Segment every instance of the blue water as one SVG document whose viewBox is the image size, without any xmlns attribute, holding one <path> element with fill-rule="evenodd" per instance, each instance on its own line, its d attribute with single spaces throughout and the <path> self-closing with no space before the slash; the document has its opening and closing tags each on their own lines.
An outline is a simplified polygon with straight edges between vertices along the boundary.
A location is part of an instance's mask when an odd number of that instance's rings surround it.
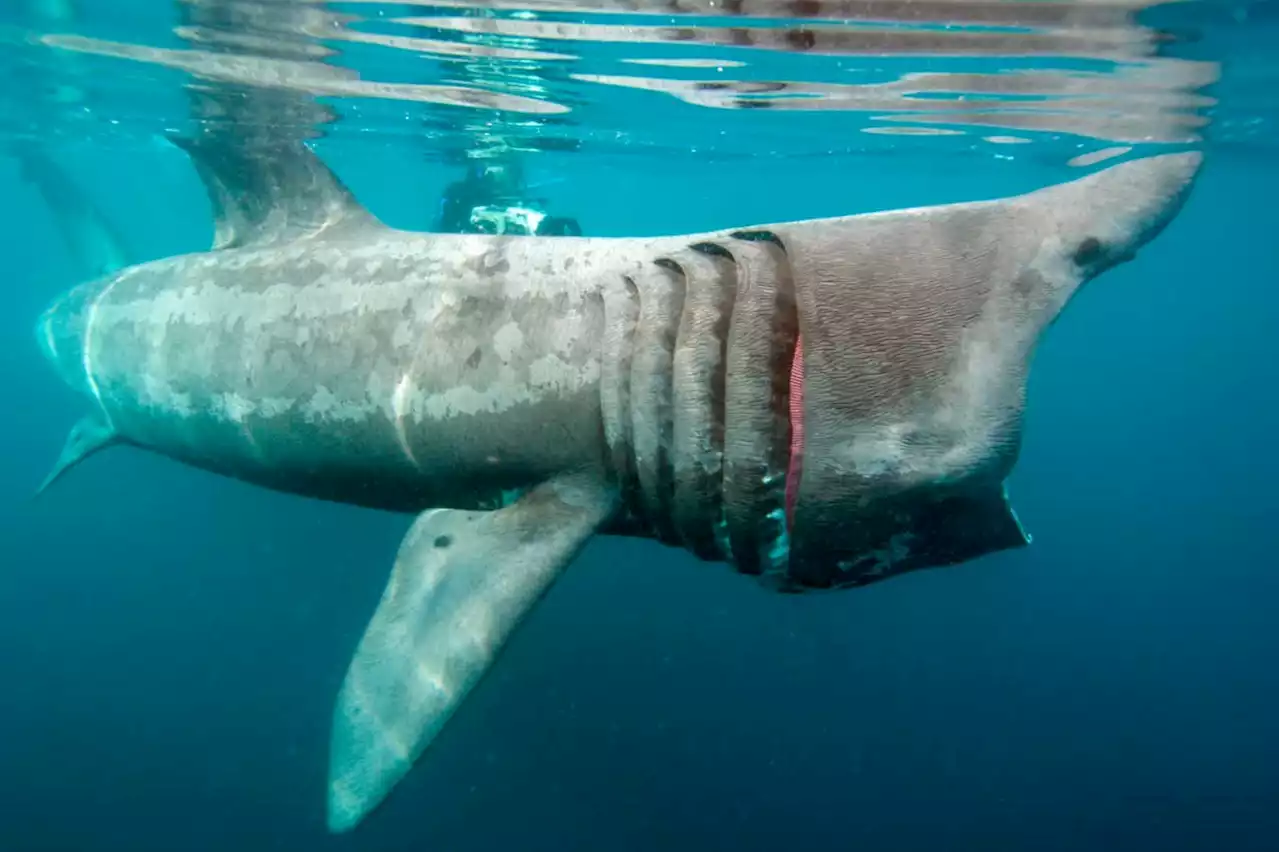
<svg viewBox="0 0 1280 852">
<path fill-rule="evenodd" d="M 0 381 L 5 393 L 0 483 L 0 850 L 705 850 L 1248 850 L 1270 848 L 1274 826 L 1276 563 L 1276 386 L 1277 163 L 1274 121 L 1275 15 L 1232 27 L 1229 7 L 1198 7 L 1210 38 L 1184 42 L 1187 61 L 1222 61 L 1227 73 L 1207 90 L 1217 103 L 1184 110 L 1210 119 L 1203 129 L 1150 145 L 1202 148 L 1209 160 L 1184 211 L 1136 260 L 1095 280 L 1048 333 L 1032 371 L 1025 447 L 1009 488 L 1033 546 L 848 592 L 800 596 L 770 594 L 749 579 L 648 541 L 595 539 L 533 614 L 490 675 L 386 805 L 350 836 L 332 837 L 323 828 L 330 708 L 351 652 L 377 601 L 408 518 L 269 493 L 126 448 L 87 461 L 37 502 L 30 498 L 82 408 L 42 361 L 30 332 L 39 310 L 78 278 L 51 211 L 11 158 L 0 156 L 0 230 L 4 269 Z M 772 147 L 754 152 L 745 127 L 766 131 L 764 112 L 677 108 L 635 89 L 605 89 L 577 111 L 583 150 L 539 152 L 529 166 L 548 202 L 599 235 L 666 233 L 999 196 L 1077 176 L 1067 158 L 1129 141 L 1049 132 L 1020 147 L 977 140 L 1000 129 L 937 137 L 858 135 L 865 114 L 770 114 Z M 10 135 L 47 141 L 144 260 L 208 246 L 209 206 L 185 155 L 153 137 L 183 101 L 151 80 L 118 59 L 69 74 L 118 74 L 90 116 L 51 118 L 9 99 Z M 426 229 L 455 167 L 391 125 L 395 103 L 317 145 L 359 198 L 390 225 Z M 148 43 L 146 15 L 113 17 L 85 13 L 82 34 Z M 441 150 L 483 135 L 444 107 Z M 666 137 L 628 102 L 689 118 Z M 0 46 L 19 65 L 37 49 L 11 39 Z M 630 122 L 636 152 L 610 133 L 612 120 Z M 141 105 L 111 126 L 112 103 Z M 528 38 L 545 51 L 572 47 Z"/>
</svg>

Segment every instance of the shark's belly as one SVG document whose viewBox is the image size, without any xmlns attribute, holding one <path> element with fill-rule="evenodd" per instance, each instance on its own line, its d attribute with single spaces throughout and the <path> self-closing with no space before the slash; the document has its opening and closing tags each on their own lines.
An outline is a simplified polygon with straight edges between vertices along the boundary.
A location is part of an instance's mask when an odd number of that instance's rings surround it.
<svg viewBox="0 0 1280 852">
<path fill-rule="evenodd" d="M 351 394 L 345 378 L 311 369 L 307 378 L 300 377 L 290 363 L 231 359 L 219 368 L 217 382 L 197 378 L 189 369 L 162 357 L 162 347 L 151 350 L 148 368 L 132 373 L 114 353 L 95 358 L 92 376 L 99 400 L 114 429 L 128 441 L 197 467 L 280 490 L 375 507 L 414 511 L 437 502 L 437 491 L 447 492 L 474 473 L 465 464 L 443 472 L 436 463 L 443 453 L 420 458 L 413 454 L 412 424 L 392 388 L 380 394 Z M 297 385 L 285 392 L 282 385 Z"/>
</svg>

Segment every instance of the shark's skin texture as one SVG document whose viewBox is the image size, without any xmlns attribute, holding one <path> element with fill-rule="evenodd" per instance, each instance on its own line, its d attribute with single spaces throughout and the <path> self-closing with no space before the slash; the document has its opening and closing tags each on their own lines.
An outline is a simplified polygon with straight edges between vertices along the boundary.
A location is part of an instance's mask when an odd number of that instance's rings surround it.
<svg viewBox="0 0 1280 852">
<path fill-rule="evenodd" d="M 495 245 L 484 237 L 440 237 L 381 231 L 184 256 L 138 266 L 70 294 L 47 315 L 44 338 L 124 439 L 207 469 L 282 490 L 383 509 L 414 512 L 430 507 L 471 508 L 481 498 L 541 482 L 556 472 L 601 462 L 599 380 L 602 307 L 588 275 L 557 277 L 549 259 L 534 263 L 524 256 L 532 244 Z M 558 262 L 617 275 L 626 259 L 597 240 Z M 514 264 L 527 270 L 521 281 L 503 273 Z"/>
<path fill-rule="evenodd" d="M 397 232 L 373 220 L 304 146 L 268 156 L 191 143 L 219 217 L 214 250 L 132 266 L 66 293 L 39 320 L 36 337 L 66 382 L 84 393 L 94 410 L 66 448 L 55 475 L 101 446 L 124 442 L 270 489 L 420 515 L 401 549 L 388 590 L 353 661 L 335 712 L 330 788 L 330 828 L 349 830 L 387 795 L 493 661 L 521 618 L 593 532 L 645 535 L 733 565 L 783 590 L 856 586 L 913 569 L 951 564 L 1027 543 L 1002 486 L 1017 458 L 1027 372 L 1037 339 L 1083 282 L 1130 256 L 1172 219 L 1198 171 L 1200 155 L 1187 153 L 1140 159 L 1018 198 L 763 226 L 691 236 L 631 239 L 452 236 Z M 791 393 L 797 340 L 803 340 L 803 394 Z M 785 512 L 789 468 L 795 482 L 793 519 Z"/>
</svg>

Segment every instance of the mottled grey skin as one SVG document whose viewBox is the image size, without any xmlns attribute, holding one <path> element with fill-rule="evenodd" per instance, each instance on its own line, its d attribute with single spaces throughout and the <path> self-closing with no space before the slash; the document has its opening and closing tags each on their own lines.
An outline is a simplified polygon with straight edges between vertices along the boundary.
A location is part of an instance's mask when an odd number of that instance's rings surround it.
<svg viewBox="0 0 1280 852">
<path fill-rule="evenodd" d="M 572 240 L 574 251 L 530 258 L 537 242 L 470 236 L 427 236 L 364 226 L 345 233 L 310 236 L 285 244 L 188 255 L 137 266 L 69 293 L 44 315 L 40 336 L 70 382 L 86 391 L 121 438 L 197 466 L 281 490 L 367 506 L 413 512 L 429 507 L 471 508 L 507 489 L 526 487 L 567 469 L 603 464 L 599 386 L 602 307 L 599 281 L 637 264 L 607 240 Z"/>
<path fill-rule="evenodd" d="M 658 436 L 663 407 L 683 408 L 670 379 L 683 299 L 674 296 L 665 316 L 641 317 L 671 292 L 673 274 L 653 261 L 712 262 L 687 246 L 715 242 L 737 253 L 739 273 L 770 266 L 742 256 L 761 249 L 724 233 L 655 239 L 542 239 L 396 232 L 354 209 L 316 230 L 254 244 L 144 263 L 69 292 L 42 316 L 37 335 L 69 384 L 86 391 L 119 439 L 203 468 L 279 490 L 410 513 L 430 507 L 471 508 L 498 504 L 504 492 L 527 488 L 565 470 L 588 467 L 624 480 L 627 460 L 609 452 L 620 428 L 627 432 L 623 455 L 638 455 L 639 501 L 659 537 L 677 542 L 676 526 L 645 480 L 653 454 L 670 451 L 689 430 Z M 965 297 L 969 328 L 991 306 L 1000 271 L 1013 285 L 1035 276 L 1031 311 L 1025 300 L 1006 311 L 1030 316 L 986 317 L 992 365 L 961 382 L 1008 385 L 971 416 L 1018 423 L 1026 362 L 1035 339 L 1089 271 L 1071 261 L 1093 230 L 1112 239 L 1087 260 L 1106 267 L 1166 220 L 1199 161 L 1193 154 L 1130 162 L 1085 179 L 1018 199 L 754 228 L 786 246 L 806 341 L 807 401 L 827 393 L 837 404 L 805 405 L 813 414 L 805 443 L 849 443 L 851 429 L 841 422 L 840 398 L 885 388 L 861 407 L 893 403 L 891 371 L 906 372 L 899 350 L 914 358 L 922 345 L 952 347 L 960 338 L 950 311 Z M 988 448 L 989 436 L 961 424 L 946 435 L 939 469 L 920 471 L 927 483 L 967 472 Z M 897 441 L 865 434 L 850 463 L 864 470 L 883 468 L 903 455 Z M 908 307 L 938 340 L 922 340 L 920 327 L 886 328 L 877 311 L 909 321 Z M 851 346 L 895 350 L 858 363 L 847 356 Z M 688 336 L 687 349 L 709 340 L 716 354 L 724 343 L 708 333 Z M 642 393 L 645 381 L 667 383 L 665 395 Z M 826 329 L 871 324 L 827 341 Z M 831 460 L 807 451 L 806 473 Z M 912 229 L 925 236 L 881 250 Z M 822 371 L 827 346 L 842 362 Z M 952 289 L 940 294 L 930 290 L 934 279 Z M 886 286 L 906 275 L 903 292 Z"/>
<path fill-rule="evenodd" d="M 1199 166 L 1199 155 L 1181 154 L 1138 160 L 1017 198 L 652 240 L 423 235 L 390 230 L 367 215 L 315 157 L 300 146 L 268 156 L 215 143 L 188 143 L 218 212 L 215 250 L 138 265 L 71 291 L 42 316 L 37 336 L 66 381 L 89 396 L 95 411 L 74 431 L 54 476 L 102 446 L 123 441 L 193 465 L 286 492 L 420 514 L 402 546 L 386 593 L 352 662 L 337 704 L 331 748 L 330 827 L 349 830 L 388 794 L 486 671 L 521 619 L 593 532 L 648 535 L 789 589 L 855 586 L 916 568 L 951 564 L 1027 543 L 1003 490 L 1019 448 L 1027 372 L 1037 339 L 1083 282 L 1127 259 L 1174 217 Z M 799 470 L 793 519 L 785 520 L 786 473 L 793 461 Z M 804 353 L 803 389 L 790 378 L 797 346 Z M 803 445 L 788 412 L 793 399 L 802 405 Z"/>
</svg>

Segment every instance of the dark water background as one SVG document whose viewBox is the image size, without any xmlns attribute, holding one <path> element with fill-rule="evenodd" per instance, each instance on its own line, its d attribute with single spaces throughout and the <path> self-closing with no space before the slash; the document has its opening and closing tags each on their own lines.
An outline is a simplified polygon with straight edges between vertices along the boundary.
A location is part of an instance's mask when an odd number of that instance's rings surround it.
<svg viewBox="0 0 1280 852">
<path fill-rule="evenodd" d="M 29 498 L 82 409 L 41 360 L 30 331 L 40 309 L 77 277 L 49 211 L 10 159 L 0 158 L 0 244 L 3 248 L 0 493 L 0 850 L 294 850 L 1247 850 L 1272 848 L 1276 797 L 1276 496 L 1270 476 L 1276 462 L 1277 158 L 1271 145 L 1214 148 L 1183 214 L 1136 260 L 1094 281 L 1049 333 L 1033 367 L 1025 448 L 1009 490 L 1035 542 L 1030 548 L 847 592 L 786 598 L 656 543 L 596 539 L 567 572 L 429 753 L 383 808 L 349 837 L 324 833 L 326 752 L 332 702 L 351 652 L 377 601 L 408 518 L 275 495 L 124 448 L 93 458 L 38 502 Z M 929 156 L 806 156 L 780 162 L 545 155 L 537 164 L 556 207 L 578 216 L 589 234 L 667 233 L 1009 194 L 1073 176 L 1030 158 L 984 167 L 940 150 Z M 67 143 L 66 163 L 146 258 L 204 248 L 210 236 L 207 202 L 185 157 L 161 143 L 128 147 Z M 391 225 L 426 228 L 449 172 L 408 147 L 334 143 L 320 149 L 360 198 Z"/>
</svg>

